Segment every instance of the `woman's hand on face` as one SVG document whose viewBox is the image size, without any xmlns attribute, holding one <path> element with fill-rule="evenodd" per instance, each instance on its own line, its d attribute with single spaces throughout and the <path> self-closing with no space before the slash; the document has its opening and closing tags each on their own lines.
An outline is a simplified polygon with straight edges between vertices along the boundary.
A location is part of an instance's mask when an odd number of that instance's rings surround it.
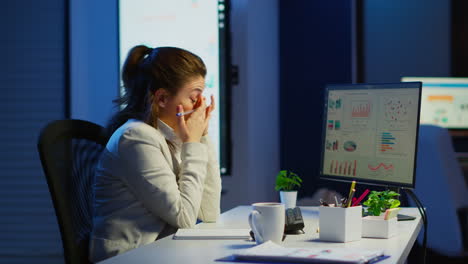
<svg viewBox="0 0 468 264">
<path fill-rule="evenodd" d="M 215 107 L 215 100 L 213 95 L 211 95 L 211 102 L 210 106 L 207 107 L 205 111 L 206 111 L 206 115 L 208 120 L 211 118 L 211 113 L 214 111 Z M 203 134 L 203 136 L 207 135 L 208 133 L 209 121 L 207 124 Z"/>
<path fill-rule="evenodd" d="M 206 105 L 206 100 L 203 96 L 198 99 L 201 101 L 198 106 L 193 113 L 191 113 L 189 118 L 185 119 L 185 116 L 182 115 L 178 117 L 178 129 L 175 131 L 183 142 L 200 142 L 200 140 L 208 126 L 210 115 L 206 114 L 208 113 Z M 183 107 L 184 106 L 180 105 L 176 108 L 178 113 L 183 113 L 184 111 Z"/>
</svg>

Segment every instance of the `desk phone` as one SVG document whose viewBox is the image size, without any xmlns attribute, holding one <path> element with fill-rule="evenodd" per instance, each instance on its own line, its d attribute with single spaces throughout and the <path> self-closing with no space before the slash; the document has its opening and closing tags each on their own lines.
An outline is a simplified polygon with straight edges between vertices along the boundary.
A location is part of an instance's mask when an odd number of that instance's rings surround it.
<svg viewBox="0 0 468 264">
<path fill-rule="evenodd" d="M 304 233 L 303 228 L 305 227 L 301 211 L 299 207 L 294 207 L 296 208 L 290 208 L 286 209 L 285 216 L 286 216 L 285 223 L 285 234 L 302 234 Z"/>
</svg>

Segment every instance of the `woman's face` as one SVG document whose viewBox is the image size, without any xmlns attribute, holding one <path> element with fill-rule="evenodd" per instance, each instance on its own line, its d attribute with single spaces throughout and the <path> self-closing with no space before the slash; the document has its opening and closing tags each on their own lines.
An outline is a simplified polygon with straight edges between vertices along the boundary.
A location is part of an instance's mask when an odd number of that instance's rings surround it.
<svg viewBox="0 0 468 264">
<path fill-rule="evenodd" d="M 183 105 L 183 111 L 186 112 L 194 109 L 197 102 L 200 97 L 201 97 L 205 87 L 205 80 L 202 76 L 198 76 L 191 79 L 186 83 L 183 86 L 175 96 L 168 96 L 163 109 L 160 108 L 160 119 L 170 126 L 171 126 L 174 130 L 177 122 L 177 105 Z M 186 114 L 185 119 L 189 118 L 190 114 Z"/>
</svg>

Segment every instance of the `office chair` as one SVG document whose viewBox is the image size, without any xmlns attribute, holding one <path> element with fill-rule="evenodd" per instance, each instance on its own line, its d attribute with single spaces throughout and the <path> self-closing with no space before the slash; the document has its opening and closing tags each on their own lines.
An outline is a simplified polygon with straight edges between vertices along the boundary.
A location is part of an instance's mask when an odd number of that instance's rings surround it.
<svg viewBox="0 0 468 264">
<path fill-rule="evenodd" d="M 92 229 L 92 203 L 93 199 L 92 186 L 94 179 L 94 170 L 100 155 L 108 140 L 104 128 L 91 122 L 80 120 L 59 120 L 49 123 L 41 132 L 38 142 L 38 149 L 42 166 L 44 170 L 59 226 L 63 245 L 65 262 L 69 264 L 82 263 L 89 263 L 88 256 L 89 235 Z"/>
<path fill-rule="evenodd" d="M 428 217 L 428 234 L 427 247 L 442 256 L 460 258 L 468 252 L 468 222 L 466 219 L 466 214 L 468 206 L 468 189 L 454 151 L 450 135 L 447 129 L 438 126 L 428 125 L 421 125 L 419 133 L 417 165 L 416 172 L 416 187 L 414 191 L 426 208 L 426 212 Z M 421 233 L 418 241 L 421 241 Z M 414 202 L 410 206 L 415 206 Z"/>
</svg>

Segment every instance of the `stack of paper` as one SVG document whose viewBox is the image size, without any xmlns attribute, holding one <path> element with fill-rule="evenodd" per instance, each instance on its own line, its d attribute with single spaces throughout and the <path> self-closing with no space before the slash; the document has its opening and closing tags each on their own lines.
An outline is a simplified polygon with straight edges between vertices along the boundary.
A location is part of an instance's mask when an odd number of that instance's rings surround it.
<svg viewBox="0 0 468 264">
<path fill-rule="evenodd" d="M 178 231 L 174 234 L 173 239 L 186 240 L 221 239 L 250 239 L 250 229 L 178 229 Z"/>
<path fill-rule="evenodd" d="M 388 258 L 388 256 L 384 256 L 383 250 L 372 250 L 349 248 L 286 248 L 278 245 L 270 241 L 268 241 L 260 245 L 247 249 L 236 252 L 233 256 L 236 260 L 255 261 L 263 261 L 267 262 L 271 261 L 282 262 L 317 263 L 374 263 L 383 259 Z"/>
</svg>

